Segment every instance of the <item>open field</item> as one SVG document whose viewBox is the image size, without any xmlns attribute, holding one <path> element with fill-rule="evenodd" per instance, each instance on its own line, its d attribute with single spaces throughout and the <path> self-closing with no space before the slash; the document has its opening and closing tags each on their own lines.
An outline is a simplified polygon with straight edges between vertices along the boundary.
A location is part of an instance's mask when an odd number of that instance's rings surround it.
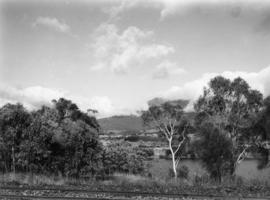
<svg viewBox="0 0 270 200">
<path fill-rule="evenodd" d="M 246 159 L 239 165 L 236 171 L 236 175 L 237 175 L 245 179 L 251 180 L 254 179 L 259 179 L 263 181 L 267 181 L 270 182 L 270 168 L 259 169 L 257 168 L 257 164 L 258 160 L 254 159 Z M 154 177 L 159 177 L 160 179 L 164 178 L 168 178 L 168 169 L 171 168 L 171 160 L 163 159 L 158 159 L 150 161 L 151 164 L 150 171 Z M 197 175 L 201 176 L 205 174 L 206 172 L 201 163 L 198 159 L 193 160 L 191 159 L 185 159 L 180 162 L 179 166 L 183 166 L 183 165 L 187 166 L 189 170 L 189 174 L 190 178 L 191 178 Z"/>
</svg>

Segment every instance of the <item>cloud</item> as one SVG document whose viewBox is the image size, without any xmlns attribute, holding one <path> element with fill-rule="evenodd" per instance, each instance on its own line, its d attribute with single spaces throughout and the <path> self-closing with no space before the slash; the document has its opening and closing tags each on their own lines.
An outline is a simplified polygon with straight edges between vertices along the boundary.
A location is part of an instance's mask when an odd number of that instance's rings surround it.
<svg viewBox="0 0 270 200">
<path fill-rule="evenodd" d="M 47 17 L 38 17 L 33 24 L 33 26 L 41 26 L 57 31 L 57 32 L 68 33 L 70 32 L 70 26 L 63 22 L 60 22 L 57 18 Z"/>
<path fill-rule="evenodd" d="M 144 7 L 156 9 L 160 11 L 160 19 L 163 20 L 168 17 L 177 14 L 182 14 L 197 6 L 201 10 L 207 7 L 208 8 L 212 7 L 216 9 L 218 6 L 227 12 L 233 17 L 237 17 L 241 14 L 242 8 L 246 9 L 265 9 L 265 7 L 270 5 L 270 2 L 267 0 L 212 0 L 155 0 L 131 0 L 133 1 L 125 0 L 111 0 L 112 6 L 107 9 L 103 10 L 110 15 L 110 20 L 115 19 L 119 19 L 121 14 L 122 13 L 136 7 Z"/>
<path fill-rule="evenodd" d="M 152 77 L 155 79 L 163 79 L 167 78 L 172 75 L 180 75 L 184 73 L 186 73 L 185 69 L 181 68 L 178 67 L 176 63 L 172 62 L 165 60 L 167 61 L 164 61 L 158 65 L 156 67 Z"/>
<path fill-rule="evenodd" d="M 111 21 L 119 19 L 119 15 L 123 12 L 138 5 L 139 0 L 126 1 L 128 0 L 115 0 L 117 1 L 112 1 L 112 3 L 117 4 L 108 8 L 104 8 L 103 10 L 104 12 L 109 14 L 110 18 L 109 21 Z"/>
<path fill-rule="evenodd" d="M 95 96 L 91 98 L 88 98 L 80 96 L 74 96 L 68 95 L 68 98 L 77 103 L 80 108 L 85 111 L 90 108 L 93 109 L 97 110 L 98 112 L 96 116 L 99 118 L 106 117 L 114 115 L 122 114 L 123 113 L 121 108 L 116 107 L 112 102 L 109 97 L 105 96 Z"/>
<path fill-rule="evenodd" d="M 114 1 L 110 1 L 113 5 L 107 9 L 103 9 L 104 12 L 109 14 L 110 18 L 109 21 L 115 20 L 119 19 L 121 14 L 124 12 L 136 7 L 148 7 L 153 8 L 161 10 L 160 11 L 161 18 L 163 18 L 170 14 L 176 12 L 174 11 L 178 9 L 179 4 L 181 4 L 185 3 L 189 4 L 189 1 L 185 1 L 181 0 L 180 1 L 170 0 L 131 0 L 133 1 L 125 0 L 118 0 Z M 194 0 L 190 0 L 191 3 Z"/>
<path fill-rule="evenodd" d="M 265 35 L 269 35 L 270 27 L 270 14 L 268 11 L 268 13 L 254 29 L 255 32 L 258 33 Z"/>
<path fill-rule="evenodd" d="M 93 70 L 100 70 L 108 67 L 111 71 L 119 74 L 126 73 L 129 67 L 139 66 L 148 60 L 154 58 L 159 58 L 167 55 L 174 52 L 174 48 L 170 45 L 166 44 L 156 43 L 153 39 L 154 34 L 153 31 L 144 31 L 136 27 L 131 26 L 121 32 L 118 29 L 114 24 L 101 24 L 97 29 L 93 35 L 95 41 L 91 47 L 94 52 L 94 55 L 96 59 L 96 63 L 90 68 Z"/>
<path fill-rule="evenodd" d="M 5 85 L 2 83 L 0 87 L 0 107 L 7 103 L 20 103 L 24 105 L 28 110 L 34 110 L 38 109 L 43 105 L 52 106 L 52 99 L 58 99 L 62 97 L 69 99 L 76 103 L 82 111 L 87 111 L 89 108 L 98 110 L 97 117 L 106 117 L 118 114 L 130 113 L 134 113 L 135 111 L 125 108 L 120 108 L 115 106 L 108 97 L 104 96 L 95 96 L 91 98 L 88 98 L 71 94 L 67 91 L 48 88 L 43 87 L 39 86 L 28 87 L 21 89 L 14 87 Z"/>
<path fill-rule="evenodd" d="M 20 89 L 13 87 L 1 84 L 0 91 L 0 95 L 1 103 L 2 105 L 9 102 L 12 103 L 16 103 L 18 102 L 23 104 L 27 108 L 31 110 L 39 108 L 42 105 L 49 105 L 51 104 L 51 100 L 54 99 L 64 96 L 64 92 L 58 90 L 46 88 L 39 86 L 28 87 L 23 89 Z"/>
<path fill-rule="evenodd" d="M 231 71 L 227 71 L 220 73 L 206 73 L 202 75 L 199 79 L 191 81 L 186 83 L 182 86 L 174 86 L 169 89 L 166 91 L 161 93 L 161 96 L 170 99 L 189 99 L 191 100 L 189 104 L 186 109 L 188 110 L 192 110 L 193 108 L 193 104 L 196 100 L 202 93 L 203 91 L 203 87 L 207 86 L 210 79 L 218 75 L 221 75 L 227 78 L 232 79 L 233 79 L 240 76 L 241 77 L 247 81 L 251 87 L 251 88 L 256 89 L 262 92 L 264 96 L 266 96 L 270 95 L 270 66 L 269 66 L 257 72 L 251 72 Z"/>
</svg>

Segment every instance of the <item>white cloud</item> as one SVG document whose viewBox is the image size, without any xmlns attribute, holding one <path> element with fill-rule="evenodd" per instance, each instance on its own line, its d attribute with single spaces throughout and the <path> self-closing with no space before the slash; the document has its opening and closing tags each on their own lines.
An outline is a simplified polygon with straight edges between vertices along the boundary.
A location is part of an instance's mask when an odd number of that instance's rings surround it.
<svg viewBox="0 0 270 200">
<path fill-rule="evenodd" d="M 90 108 L 98 111 L 97 116 L 98 117 L 106 117 L 121 113 L 121 109 L 118 109 L 111 101 L 108 96 L 95 96 L 91 98 L 82 97 L 82 96 L 67 95 L 69 99 L 70 99 L 76 103 L 78 104 L 79 108 L 80 108 L 85 111 Z"/>
<path fill-rule="evenodd" d="M 189 4 L 195 0 L 187 0 L 189 1 L 181 0 L 118 0 L 114 1 L 112 0 L 110 1 L 113 5 L 112 6 L 106 9 L 104 9 L 104 12 L 109 14 L 110 16 L 110 20 L 117 20 L 121 14 L 122 13 L 126 11 L 135 7 L 149 7 L 157 9 L 159 9 L 161 18 L 163 18 L 175 12 L 179 7 L 179 5 L 182 5 Z"/>
<path fill-rule="evenodd" d="M 70 26 L 65 23 L 60 21 L 56 18 L 48 17 L 38 17 L 33 24 L 33 26 L 43 26 L 54 30 L 60 32 L 65 33 L 69 33 L 70 31 Z"/>
<path fill-rule="evenodd" d="M 270 66 L 269 66 L 257 72 L 252 72 L 230 71 L 226 71 L 222 73 L 207 73 L 203 74 L 201 78 L 186 83 L 182 86 L 174 86 L 170 88 L 170 89 L 166 91 L 161 93 L 161 97 L 162 96 L 169 99 L 189 99 L 191 100 L 189 106 L 188 104 L 187 110 L 192 110 L 193 108 L 193 104 L 197 98 L 201 95 L 203 91 L 203 87 L 207 86 L 207 85 L 211 78 L 212 78 L 218 75 L 221 75 L 227 78 L 232 79 L 233 79 L 240 76 L 241 77 L 247 81 L 251 87 L 251 88 L 256 89 L 262 92 L 264 96 L 266 96 L 270 95 Z"/>
<path fill-rule="evenodd" d="M 156 9 L 160 11 L 160 18 L 163 19 L 176 14 L 180 14 L 184 13 L 196 5 L 200 5 L 200 9 L 203 9 L 202 5 L 224 5 L 223 8 L 229 5 L 227 11 L 233 15 L 238 16 L 242 9 L 236 10 L 235 8 L 239 8 L 260 9 L 264 9 L 266 5 L 269 6 L 270 2 L 267 0 L 209 0 L 111 0 L 112 6 L 108 9 L 103 10 L 110 15 L 110 19 L 118 19 L 121 14 L 126 11 L 135 7 L 150 7 Z"/>
<path fill-rule="evenodd" d="M 95 41 L 92 47 L 96 59 L 96 63 L 92 66 L 92 70 L 99 70 L 108 67 L 112 71 L 116 73 L 125 73 L 128 68 L 135 66 L 139 66 L 143 63 L 152 58 L 158 58 L 162 56 L 166 56 L 169 54 L 174 52 L 174 48 L 170 45 L 157 43 L 153 40 L 154 33 L 151 31 L 144 31 L 136 27 L 131 26 L 121 32 L 118 29 L 114 24 L 101 24 L 97 29 L 93 35 L 95 37 Z"/>
<path fill-rule="evenodd" d="M 153 78 L 156 79 L 163 79 L 167 78 L 172 75 L 180 75 L 186 72 L 185 69 L 178 67 L 178 65 L 176 63 L 172 62 L 165 60 L 167 61 L 164 61 L 158 65 L 157 65 L 153 74 Z"/>
<path fill-rule="evenodd" d="M 98 110 L 97 117 L 105 117 L 114 115 L 119 114 L 132 113 L 136 112 L 129 109 L 119 108 L 114 105 L 108 97 L 104 96 L 95 96 L 91 98 L 87 98 L 80 96 L 73 95 L 66 91 L 54 89 L 47 88 L 39 86 L 28 87 L 21 89 L 10 86 L 5 85 L 1 82 L 0 89 L 0 107 L 7 103 L 20 103 L 24 105 L 28 110 L 34 110 L 38 109 L 43 105 L 52 106 L 52 99 L 58 99 L 62 97 L 69 99 L 76 103 L 82 111 L 87 111 L 89 108 Z"/>
<path fill-rule="evenodd" d="M 15 103 L 19 102 L 25 105 L 26 108 L 30 109 L 30 110 L 39 108 L 42 105 L 50 105 L 52 99 L 58 98 L 62 96 L 64 96 L 64 92 L 62 91 L 46 88 L 39 86 L 28 87 L 23 89 L 20 89 L 2 84 L 1 83 L 0 92 L 0 101 L 2 105 L 9 102 L 11 103 Z"/>
</svg>

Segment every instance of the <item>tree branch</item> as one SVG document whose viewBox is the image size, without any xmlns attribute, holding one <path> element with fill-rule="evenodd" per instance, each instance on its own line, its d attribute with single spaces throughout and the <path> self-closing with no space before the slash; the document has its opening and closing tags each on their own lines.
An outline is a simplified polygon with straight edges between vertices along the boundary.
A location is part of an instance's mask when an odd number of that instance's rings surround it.
<svg viewBox="0 0 270 200">
<path fill-rule="evenodd" d="M 162 128 L 160 125 L 160 124 L 157 120 L 153 115 L 151 112 L 149 112 L 152 119 L 156 126 L 165 136 L 168 141 L 169 139 L 169 134 L 163 129 Z"/>
<path fill-rule="evenodd" d="M 239 155 L 236 161 L 236 164 L 238 164 L 242 162 L 245 158 L 245 155 L 246 151 L 250 146 L 249 144 L 248 147 L 247 145 Z"/>
<path fill-rule="evenodd" d="M 187 126 L 185 126 L 183 132 L 182 130 L 182 134 L 180 134 L 184 137 L 183 138 L 181 142 L 179 142 L 177 149 L 175 151 L 175 155 L 177 153 L 184 142 L 186 138 L 186 136 L 184 134 L 186 130 Z"/>
</svg>

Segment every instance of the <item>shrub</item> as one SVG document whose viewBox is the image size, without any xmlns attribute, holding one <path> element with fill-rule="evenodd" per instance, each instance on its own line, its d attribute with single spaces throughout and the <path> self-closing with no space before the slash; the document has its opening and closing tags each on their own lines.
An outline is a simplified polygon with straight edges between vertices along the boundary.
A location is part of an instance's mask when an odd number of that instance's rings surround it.
<svg viewBox="0 0 270 200">
<path fill-rule="evenodd" d="M 132 135 L 127 137 L 126 136 L 125 141 L 134 142 L 138 142 L 140 138 L 138 138 L 140 137 L 136 135 Z"/>
<path fill-rule="evenodd" d="M 180 178 L 184 179 L 188 179 L 189 173 L 189 168 L 187 166 L 183 165 L 184 166 L 179 166 L 181 167 L 177 168 L 177 177 Z M 169 172 L 168 175 L 171 179 L 172 178 L 174 177 L 174 173 L 172 168 L 169 168 Z"/>
<path fill-rule="evenodd" d="M 215 179 L 216 180 L 221 181 L 222 176 L 227 175 L 225 174 L 229 173 L 231 160 L 232 160 L 232 154 L 231 152 L 232 144 L 231 142 L 220 130 L 210 123 L 205 123 L 204 125 L 200 127 L 200 132 L 201 136 L 199 140 L 196 141 L 193 145 L 197 153 L 201 159 L 204 166 L 210 174 L 211 178 Z"/>
<path fill-rule="evenodd" d="M 145 170 L 145 166 L 144 162 L 147 158 L 146 155 L 141 149 L 132 147 L 132 145 L 128 143 L 124 142 L 118 142 L 116 143 L 112 143 L 107 146 L 103 154 L 103 174 L 108 175 L 110 175 L 116 172 L 125 173 L 136 174 L 140 174 L 144 172 Z"/>
<path fill-rule="evenodd" d="M 178 173 L 178 177 L 181 178 L 188 179 L 189 173 L 189 168 L 185 165 L 181 166 L 180 169 L 179 167 L 177 171 Z"/>
</svg>

